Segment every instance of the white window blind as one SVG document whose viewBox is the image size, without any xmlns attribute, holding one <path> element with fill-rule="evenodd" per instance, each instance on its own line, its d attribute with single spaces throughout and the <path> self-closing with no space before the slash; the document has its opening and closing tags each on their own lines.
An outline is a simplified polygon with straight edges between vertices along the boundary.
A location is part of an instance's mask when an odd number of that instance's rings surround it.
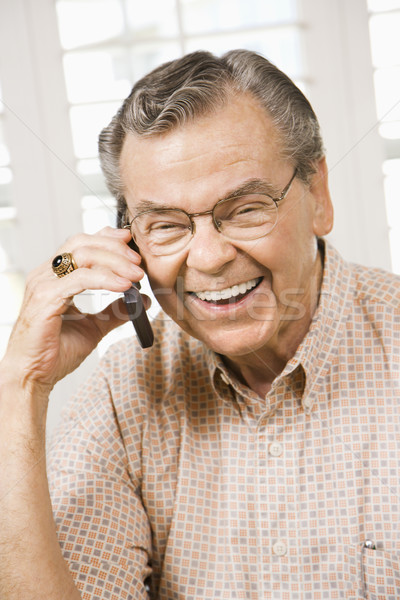
<svg viewBox="0 0 400 600">
<path fill-rule="evenodd" d="M 400 40 L 399 36 L 400 26 L 400 0 L 368 0 L 370 33 L 377 112 L 377 117 L 380 123 L 379 132 L 383 141 L 384 155 L 383 167 L 386 205 L 393 270 L 400 274 Z"/>
<path fill-rule="evenodd" d="M 13 175 L 9 152 L 4 131 L 5 109 L 4 103 L 0 100 L 0 358 L 3 354 L 13 323 L 16 319 L 22 298 L 24 281 L 23 275 L 16 269 L 15 248 L 16 241 L 15 230 L 16 210 L 12 199 L 13 184 Z M 2 98 L 1 87 L 0 88 L 0 99 Z"/>
</svg>

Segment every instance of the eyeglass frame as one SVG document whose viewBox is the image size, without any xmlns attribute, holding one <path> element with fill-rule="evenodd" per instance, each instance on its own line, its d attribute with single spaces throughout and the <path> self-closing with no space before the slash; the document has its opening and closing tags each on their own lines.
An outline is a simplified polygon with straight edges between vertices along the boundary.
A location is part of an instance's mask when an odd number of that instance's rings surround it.
<svg viewBox="0 0 400 600">
<path fill-rule="evenodd" d="M 182 213 L 188 217 L 190 224 L 191 237 L 187 239 L 190 240 L 195 233 L 195 222 L 193 221 L 193 217 L 211 215 L 213 224 L 216 230 L 228 239 L 234 239 L 227 236 L 220 230 L 214 214 L 216 207 L 228 201 L 235 199 L 235 195 L 224 198 L 217 201 L 213 208 L 207 211 L 192 213 L 187 213 L 184 209 L 178 208 L 152 208 L 144 210 L 136 215 L 132 220 L 124 225 L 122 228 L 131 230 L 132 224 L 136 219 L 144 214 L 158 212 L 176 211 Z M 294 172 L 288 183 L 283 189 L 279 197 L 275 198 L 266 193 L 257 192 L 257 194 L 269 197 L 274 203 L 277 210 L 278 208 L 278 203 L 284 200 L 289 192 L 292 184 L 297 174 L 297 168 L 295 168 Z M 276 225 L 276 221 L 274 225 L 265 235 L 269 235 L 272 232 Z M 187 245 L 188 241 L 182 249 Z"/>
</svg>

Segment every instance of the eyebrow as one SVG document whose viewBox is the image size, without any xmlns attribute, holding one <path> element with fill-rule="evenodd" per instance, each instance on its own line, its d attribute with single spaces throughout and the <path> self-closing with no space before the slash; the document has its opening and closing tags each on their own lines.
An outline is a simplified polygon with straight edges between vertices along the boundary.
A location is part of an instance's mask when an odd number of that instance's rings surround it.
<svg viewBox="0 0 400 600">
<path fill-rule="evenodd" d="M 255 178 L 245 182 L 237 188 L 231 191 L 225 196 L 221 200 L 233 198 L 239 196 L 255 193 L 263 193 L 269 195 L 273 197 L 279 196 L 280 193 L 274 185 L 263 179 Z"/>
<path fill-rule="evenodd" d="M 246 181 L 238 187 L 230 191 L 224 196 L 218 199 L 216 202 L 255 193 L 262 193 L 268 195 L 273 198 L 279 197 L 279 192 L 276 187 L 265 180 L 257 178 Z M 179 207 L 163 204 L 149 200 L 143 199 L 137 204 L 131 212 L 133 219 L 140 213 L 151 210 L 179 210 Z"/>
<path fill-rule="evenodd" d="M 156 210 L 160 209 L 163 210 L 169 210 L 178 208 L 168 205 L 161 204 L 150 200 L 142 200 L 130 211 L 133 217 L 133 218 L 145 211 Z"/>
</svg>

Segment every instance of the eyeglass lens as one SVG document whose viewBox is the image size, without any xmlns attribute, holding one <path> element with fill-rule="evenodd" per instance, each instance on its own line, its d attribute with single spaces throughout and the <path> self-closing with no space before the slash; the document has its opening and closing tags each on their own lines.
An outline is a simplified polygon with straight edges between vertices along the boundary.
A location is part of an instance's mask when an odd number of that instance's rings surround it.
<svg viewBox="0 0 400 600">
<path fill-rule="evenodd" d="M 271 198 L 262 194 L 253 194 L 222 201 L 216 204 L 213 210 L 213 220 L 218 231 L 228 238 L 234 240 L 253 240 L 269 233 L 275 225 L 277 220 L 277 205 Z M 178 209 L 159 210 L 147 211 L 137 216 L 132 223 L 132 234 L 139 246 L 144 245 L 150 253 L 157 255 L 166 255 L 181 251 L 190 240 L 195 228 L 195 220 L 183 211 Z"/>
</svg>

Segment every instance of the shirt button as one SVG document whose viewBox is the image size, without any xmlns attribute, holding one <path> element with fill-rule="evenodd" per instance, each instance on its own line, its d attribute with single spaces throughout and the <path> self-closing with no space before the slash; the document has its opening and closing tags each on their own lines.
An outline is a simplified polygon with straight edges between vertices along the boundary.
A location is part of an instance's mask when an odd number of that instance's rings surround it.
<svg viewBox="0 0 400 600">
<path fill-rule="evenodd" d="M 277 541 L 273 546 L 272 551 L 278 556 L 282 556 L 286 555 L 287 551 L 287 546 L 284 542 L 280 541 Z"/>
<path fill-rule="evenodd" d="M 283 449 L 282 445 L 278 442 L 272 442 L 269 446 L 269 452 L 271 456 L 277 457 L 281 455 L 283 451 Z"/>
<path fill-rule="evenodd" d="M 313 402 L 311 398 L 308 397 L 303 400 L 303 407 L 306 409 L 310 409 L 312 406 Z"/>
</svg>

